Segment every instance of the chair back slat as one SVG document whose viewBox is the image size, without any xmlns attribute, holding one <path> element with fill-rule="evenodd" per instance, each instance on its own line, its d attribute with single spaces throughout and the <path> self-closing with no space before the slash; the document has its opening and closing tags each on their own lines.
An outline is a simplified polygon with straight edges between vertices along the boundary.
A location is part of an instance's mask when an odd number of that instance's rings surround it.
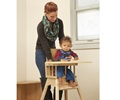
<svg viewBox="0 0 120 100">
<path fill-rule="evenodd" d="M 55 58 L 54 57 L 57 50 L 60 50 L 58 49 L 51 49 L 52 59 L 54 62 L 55 60 Z"/>
</svg>

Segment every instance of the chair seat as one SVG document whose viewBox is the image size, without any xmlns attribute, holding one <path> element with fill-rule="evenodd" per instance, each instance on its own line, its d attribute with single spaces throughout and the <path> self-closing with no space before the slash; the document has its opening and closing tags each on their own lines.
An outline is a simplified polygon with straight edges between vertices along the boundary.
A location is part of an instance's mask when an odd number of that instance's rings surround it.
<svg viewBox="0 0 120 100">
<path fill-rule="evenodd" d="M 65 74 L 62 78 L 63 84 L 61 85 L 68 85 L 68 87 L 70 87 L 68 81 L 67 83 L 66 78 Z M 76 79 L 76 76 L 75 77 Z"/>
</svg>

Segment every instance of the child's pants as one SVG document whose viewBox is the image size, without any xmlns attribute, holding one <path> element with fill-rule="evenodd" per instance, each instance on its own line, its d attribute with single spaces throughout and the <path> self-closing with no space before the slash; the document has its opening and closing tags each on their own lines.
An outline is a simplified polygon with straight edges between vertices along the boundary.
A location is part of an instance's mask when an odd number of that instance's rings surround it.
<svg viewBox="0 0 120 100">
<path fill-rule="evenodd" d="M 57 77 L 59 78 L 63 76 L 64 75 L 65 67 L 66 69 L 66 81 L 70 81 L 71 80 L 75 81 L 74 76 L 74 75 L 70 69 L 67 68 L 69 67 L 60 66 L 58 67 L 57 68 Z"/>
</svg>

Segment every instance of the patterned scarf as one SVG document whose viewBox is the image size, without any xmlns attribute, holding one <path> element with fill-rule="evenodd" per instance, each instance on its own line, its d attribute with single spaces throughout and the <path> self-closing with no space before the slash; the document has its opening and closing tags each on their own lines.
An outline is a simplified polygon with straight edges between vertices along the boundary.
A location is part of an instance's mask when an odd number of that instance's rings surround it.
<svg viewBox="0 0 120 100">
<path fill-rule="evenodd" d="M 55 23 L 54 21 L 52 28 L 50 24 L 50 23 L 47 18 L 46 16 L 43 16 L 42 22 L 44 26 L 44 29 L 45 35 L 47 38 L 48 39 L 51 41 L 55 41 L 57 39 L 59 31 L 59 26 L 58 19 L 56 19 Z M 53 29 L 53 30 L 52 31 L 52 29 Z"/>
</svg>

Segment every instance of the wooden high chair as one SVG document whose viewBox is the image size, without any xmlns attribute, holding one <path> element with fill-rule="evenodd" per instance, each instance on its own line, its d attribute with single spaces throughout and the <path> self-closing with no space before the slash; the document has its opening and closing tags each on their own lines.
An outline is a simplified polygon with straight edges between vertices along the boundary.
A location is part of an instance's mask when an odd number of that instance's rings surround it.
<svg viewBox="0 0 120 100">
<path fill-rule="evenodd" d="M 56 100 L 59 100 L 59 90 L 64 90 L 64 94 L 65 100 L 68 100 L 68 90 L 71 89 L 77 89 L 80 99 L 81 100 L 83 100 L 81 94 L 79 86 L 79 85 L 77 82 L 78 86 L 74 87 L 69 86 L 69 84 L 70 83 L 66 82 L 66 77 L 64 76 L 62 77 L 63 81 L 63 82 L 62 86 L 59 86 L 59 82 L 57 76 L 56 77 L 57 73 L 57 66 L 64 66 L 67 67 L 68 65 L 75 76 L 76 78 L 75 72 L 75 68 L 78 64 L 78 62 L 76 61 L 62 62 L 58 61 L 52 61 L 54 62 L 45 62 L 45 68 L 47 80 L 43 91 L 42 94 L 41 99 L 39 100 L 44 100 L 45 95 L 48 87 L 49 85 L 53 85 L 54 86 L 56 90 L 55 89 L 56 93 L 55 91 L 56 95 L 54 96 L 56 96 Z M 58 49 L 51 49 L 52 56 L 53 60 L 54 60 L 54 56 L 57 50 Z M 66 70 L 65 73 L 66 75 Z"/>
</svg>

